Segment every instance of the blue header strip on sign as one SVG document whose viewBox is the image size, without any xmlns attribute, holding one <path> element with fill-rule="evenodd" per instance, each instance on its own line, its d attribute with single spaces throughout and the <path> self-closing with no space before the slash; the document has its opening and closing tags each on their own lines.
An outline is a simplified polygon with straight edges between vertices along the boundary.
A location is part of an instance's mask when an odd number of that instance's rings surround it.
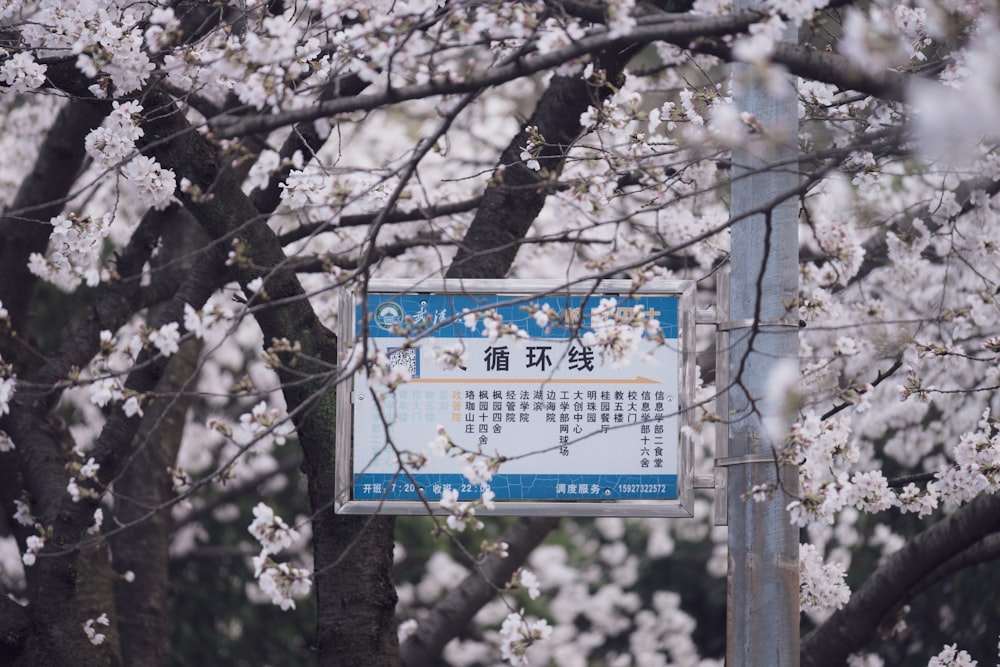
<svg viewBox="0 0 1000 667">
<path fill-rule="evenodd" d="M 363 321 L 369 324 L 369 337 L 403 337 L 423 335 L 438 338 L 465 338 L 482 335 L 483 325 L 477 321 L 475 330 L 466 327 L 462 318 L 463 312 L 495 309 L 506 324 L 514 324 L 534 339 L 568 339 L 591 329 L 590 312 L 600 304 L 602 295 L 554 295 L 524 299 L 512 294 L 500 295 L 422 294 L 407 295 L 370 293 L 367 297 L 367 315 L 362 312 L 360 303 L 356 308 L 358 331 Z M 678 297 L 670 296 L 639 296 L 632 298 L 618 298 L 615 313 L 627 319 L 640 304 L 646 317 L 658 320 L 665 338 L 676 338 L 678 334 Z M 558 314 L 558 319 L 543 327 L 535 321 L 532 311 L 546 304 Z"/>
<path fill-rule="evenodd" d="M 677 475 L 628 475 L 546 474 L 499 474 L 494 476 L 489 486 L 497 501 L 528 500 L 540 501 L 581 500 L 623 500 L 627 499 L 660 500 L 677 498 Z M 354 500 L 420 500 L 421 496 L 430 502 L 437 503 L 445 489 L 459 490 L 459 500 L 466 501 L 480 497 L 484 487 L 471 484 L 462 474 L 433 474 L 415 473 L 409 476 L 383 473 L 364 473 L 355 476 Z"/>
</svg>

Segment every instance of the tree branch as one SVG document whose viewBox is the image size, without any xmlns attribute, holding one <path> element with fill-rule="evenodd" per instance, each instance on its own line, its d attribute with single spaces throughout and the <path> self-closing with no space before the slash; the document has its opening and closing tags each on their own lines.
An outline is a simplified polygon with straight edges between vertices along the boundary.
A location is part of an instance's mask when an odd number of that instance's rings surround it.
<svg viewBox="0 0 1000 667">
<path fill-rule="evenodd" d="M 513 574 L 526 560 L 530 554 L 559 523 L 559 519 L 554 517 L 521 517 L 507 529 L 498 541 L 508 543 L 508 556 L 504 558 L 492 553 L 439 602 L 435 606 L 428 617 L 420 621 L 419 631 L 407 639 L 401 646 L 402 663 L 407 667 L 428 667 L 439 664 L 441 652 L 445 646 L 469 621 L 511 578 Z"/>
<path fill-rule="evenodd" d="M 914 596 L 922 593 L 935 584 L 963 569 L 989 562 L 1000 560 L 1000 534 L 995 533 L 987 536 L 951 558 L 928 574 L 914 589 Z"/>
<path fill-rule="evenodd" d="M 287 358 L 278 372 L 304 454 L 304 468 L 308 476 L 314 535 L 315 581 L 319 606 L 317 632 L 320 664 L 391 664 L 398 660 L 398 643 L 395 632 L 394 611 L 396 596 L 391 578 L 392 518 L 339 516 L 333 514 L 335 468 L 333 448 L 328 445 L 335 439 L 336 405 L 329 369 L 337 367 L 336 339 L 315 314 L 276 237 L 205 138 L 192 130 L 183 115 L 163 93 L 152 91 L 146 96 L 150 107 L 161 111 L 144 125 L 148 147 L 161 164 L 213 196 L 193 198 L 182 194 L 185 205 L 214 240 L 229 238 L 238 233 L 249 262 L 260 270 L 235 266 L 238 279 L 245 289 L 250 280 L 264 278 L 264 290 L 272 301 L 261 304 L 253 313 L 266 339 L 285 338 L 299 342 L 302 354 Z M 348 572 L 334 570 L 330 565 L 339 562 L 350 563 Z M 346 559 L 346 548 L 365 555 Z"/>
<path fill-rule="evenodd" d="M 28 315 L 28 308 L 37 278 L 28 271 L 28 258 L 32 252 L 44 253 L 52 230 L 48 221 L 63 210 L 65 199 L 77 177 L 85 159 L 84 138 L 88 132 L 100 125 L 104 116 L 87 103 L 69 100 L 60 111 L 46 135 L 32 169 L 27 173 L 9 210 L 14 211 L 29 210 L 30 214 L 6 216 L 0 221 L 0 299 L 9 313 L 12 328 L 26 334 L 24 325 Z"/>
<path fill-rule="evenodd" d="M 873 271 L 889 264 L 887 235 L 883 233 L 871 236 L 864 244 L 865 255 L 860 268 L 850 281 L 851 285 L 861 280 Z M 984 191 L 988 197 L 994 197 L 1000 190 L 1000 182 L 987 177 L 968 181 L 962 181 L 954 191 L 956 202 L 960 204 L 960 208 L 951 219 L 952 221 L 976 208 L 972 196 L 976 191 Z M 891 226 L 890 231 L 900 235 L 912 230 L 913 216 L 907 216 Z M 931 233 L 939 229 L 941 225 L 928 214 L 920 218 Z"/>
<path fill-rule="evenodd" d="M 923 580 L 937 569 L 987 535 L 1000 530 L 1000 495 L 982 495 L 923 531 L 885 561 L 852 596 L 848 603 L 803 639 L 801 646 L 801 667 L 831 667 L 843 665 L 850 654 L 858 650 L 874 637 L 878 627 L 892 609 L 914 594 Z"/>
<path fill-rule="evenodd" d="M 600 52 L 614 53 L 633 49 L 654 41 L 666 41 L 687 48 L 694 39 L 741 33 L 761 17 L 757 12 L 738 12 L 727 16 L 706 18 L 646 17 L 640 20 L 640 25 L 624 37 L 611 37 L 604 27 L 566 47 L 497 67 L 461 80 L 439 79 L 427 83 L 391 88 L 383 92 L 324 102 L 308 108 L 291 110 L 280 113 L 238 117 L 223 115 L 211 120 L 210 124 L 216 137 L 229 138 L 256 132 L 269 131 L 295 123 L 356 111 L 372 109 L 415 99 L 472 92 L 495 86 L 535 73 L 548 70 L 585 55 Z"/>
<path fill-rule="evenodd" d="M 499 85 L 518 78 L 553 68 L 586 55 L 599 52 L 618 52 L 658 41 L 667 42 L 683 48 L 732 60 L 731 48 L 721 41 L 711 39 L 742 33 L 762 17 L 755 11 L 741 11 L 721 17 L 685 17 L 669 14 L 640 17 L 637 26 L 628 35 L 612 37 L 603 27 L 568 46 L 540 55 L 536 55 L 459 80 L 442 78 L 426 83 L 391 88 L 383 92 L 323 102 L 310 107 L 277 113 L 248 116 L 221 115 L 211 120 L 210 124 L 217 138 L 231 138 L 250 133 L 269 131 L 292 124 L 360 110 L 369 110 L 410 100 L 471 92 Z M 890 70 L 876 74 L 866 72 L 839 54 L 818 52 L 796 45 L 777 45 L 772 56 L 773 61 L 786 67 L 791 73 L 812 78 L 893 101 L 903 101 L 907 75 Z"/>
<path fill-rule="evenodd" d="M 481 203 L 480 196 L 462 201 L 402 211 L 396 210 L 384 215 L 383 223 L 396 223 L 427 220 L 431 220 L 438 217 L 467 212 L 476 209 Z M 303 239 L 324 231 L 344 227 L 366 226 L 373 222 L 381 213 L 367 213 L 342 216 L 339 220 L 302 225 L 279 236 L 279 241 L 284 245 L 291 242 Z"/>
<path fill-rule="evenodd" d="M 133 454 L 114 484 L 114 514 L 116 524 L 130 527 L 114 536 L 111 543 L 114 566 L 119 573 L 140 571 L 143 575 L 130 582 L 116 580 L 115 608 L 124 664 L 139 667 L 161 667 L 167 651 L 169 582 L 169 549 L 172 520 L 168 511 L 150 512 L 166 505 L 173 495 L 169 467 L 175 465 L 183 435 L 187 411 L 194 395 L 192 385 L 197 374 L 202 342 L 194 337 L 183 341 L 168 363 L 156 388 L 157 399 L 147 409 L 132 448 Z M 164 231 L 161 252 L 154 258 L 152 270 L 161 274 L 186 273 L 198 256 L 197 249 L 205 245 L 204 233 L 183 209 L 172 207 L 173 219 Z M 159 317 L 154 307 L 150 313 L 151 320 Z"/>
</svg>

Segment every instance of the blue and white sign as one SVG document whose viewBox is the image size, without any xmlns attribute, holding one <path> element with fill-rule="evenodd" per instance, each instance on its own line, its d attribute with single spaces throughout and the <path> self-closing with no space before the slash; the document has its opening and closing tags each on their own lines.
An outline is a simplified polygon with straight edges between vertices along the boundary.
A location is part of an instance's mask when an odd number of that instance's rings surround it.
<svg viewBox="0 0 1000 667">
<path fill-rule="evenodd" d="M 388 369 L 409 379 L 389 390 L 384 379 L 359 371 L 347 392 L 351 410 L 349 479 L 345 473 L 341 511 L 417 512 L 436 507 L 444 491 L 457 491 L 459 501 L 479 498 L 486 487 L 494 493 L 499 514 L 546 513 L 630 514 L 622 501 L 671 501 L 676 508 L 684 504 L 687 464 L 681 429 L 687 418 L 693 369 L 688 362 L 693 320 L 688 282 L 632 294 L 605 280 L 600 290 L 552 292 L 552 284 L 489 281 L 490 292 L 464 281 L 461 292 L 453 287 L 424 293 L 384 289 L 374 282 L 365 298 L 349 305 L 355 317 L 341 339 L 367 345 L 370 356 L 380 352 Z M 494 470 L 488 482 L 464 469 L 476 459 Z M 446 456 L 430 445 L 443 431 L 452 444 Z M 639 514 L 684 515 L 688 508 L 665 511 L 647 508 Z"/>
</svg>

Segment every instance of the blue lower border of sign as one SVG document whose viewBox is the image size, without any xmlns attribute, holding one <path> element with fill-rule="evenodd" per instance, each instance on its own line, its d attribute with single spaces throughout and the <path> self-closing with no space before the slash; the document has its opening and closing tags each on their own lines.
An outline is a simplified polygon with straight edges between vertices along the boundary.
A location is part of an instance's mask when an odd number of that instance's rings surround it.
<svg viewBox="0 0 1000 667">
<path fill-rule="evenodd" d="M 501 474 L 495 476 L 489 485 L 498 501 L 526 501 L 677 500 L 677 475 L 581 475 Z M 437 501 L 445 489 L 458 489 L 460 500 L 470 500 L 480 497 L 484 487 L 471 484 L 464 476 L 457 474 L 410 474 L 367 473 L 355 475 L 354 500 L 384 501 L 419 500 Z"/>
</svg>

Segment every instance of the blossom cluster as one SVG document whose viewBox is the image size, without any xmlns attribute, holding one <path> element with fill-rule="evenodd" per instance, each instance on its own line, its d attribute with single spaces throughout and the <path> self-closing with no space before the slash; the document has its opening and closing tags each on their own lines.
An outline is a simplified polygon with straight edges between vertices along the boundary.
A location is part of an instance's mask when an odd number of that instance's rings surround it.
<svg viewBox="0 0 1000 667">
<path fill-rule="evenodd" d="M 503 315 L 493 310 L 488 310 L 484 312 L 473 312 L 466 309 L 462 317 L 464 326 L 471 331 L 475 331 L 480 320 L 483 324 L 483 334 L 492 344 L 501 339 L 508 339 L 514 342 L 519 342 L 528 338 L 528 333 L 515 324 L 504 322 Z"/>
<path fill-rule="evenodd" d="M 582 336 L 583 345 L 596 349 L 602 362 L 609 362 L 612 368 L 620 368 L 631 364 L 638 350 L 644 333 L 651 340 L 662 340 L 662 332 L 659 321 L 646 315 L 641 304 L 636 305 L 623 314 L 617 308 L 617 298 L 601 298 L 599 305 L 591 309 L 591 329 Z M 652 354 L 646 354 L 642 360 L 646 363 L 655 363 Z"/>
<path fill-rule="evenodd" d="M 106 635 L 98 630 L 98 626 L 106 627 L 110 626 L 110 621 L 107 613 L 102 613 L 96 618 L 88 619 L 84 622 L 83 627 L 84 632 L 91 644 L 98 646 L 102 645 L 106 639 Z"/>
<path fill-rule="evenodd" d="M 219 303 L 210 304 L 199 310 L 194 309 L 190 304 L 185 303 L 183 322 L 185 330 L 199 339 L 204 339 L 209 333 L 223 329 L 223 325 L 231 324 L 233 319 L 233 313 L 231 309 Z"/>
<path fill-rule="evenodd" d="M 53 228 L 49 238 L 49 248 L 47 254 L 31 253 L 28 269 L 35 275 L 55 285 L 64 291 L 70 292 L 83 283 L 93 287 L 109 277 L 108 271 L 100 265 L 101 249 L 110 232 L 112 216 L 107 214 L 98 219 L 61 214 L 49 221 Z"/>
<path fill-rule="evenodd" d="M 122 402 L 122 408 L 127 417 L 144 416 L 143 404 L 148 397 L 124 386 L 123 371 L 136 361 L 143 350 L 169 358 L 178 351 L 181 339 L 180 325 L 176 322 L 168 322 L 155 328 L 139 322 L 131 336 L 123 337 L 123 343 L 109 330 L 100 331 L 100 351 L 80 380 L 88 382 L 89 400 L 94 405 L 102 408 L 112 402 Z"/>
<path fill-rule="evenodd" d="M 449 513 L 446 521 L 449 528 L 462 533 L 467 526 L 474 530 L 481 530 L 485 525 L 475 516 L 476 508 L 481 508 L 490 510 L 495 508 L 494 499 L 496 494 L 488 488 L 483 490 L 480 497 L 469 501 L 458 501 L 459 489 L 448 488 L 443 490 L 438 505 Z"/>
<path fill-rule="evenodd" d="M 932 483 L 922 492 L 912 484 L 898 494 L 891 489 L 881 470 L 850 471 L 859 461 L 858 441 L 852 436 L 848 417 L 821 419 L 810 410 L 805 410 L 801 418 L 792 425 L 780 455 L 786 460 L 799 463 L 800 492 L 798 497 L 787 504 L 792 522 L 803 527 L 811 523 L 832 524 L 836 515 L 846 507 L 853 506 L 860 510 L 875 513 L 897 506 L 903 511 L 914 511 L 923 516 L 938 506 L 939 488 Z"/>
<path fill-rule="evenodd" d="M 254 406 L 250 412 L 241 414 L 239 418 L 239 427 L 233 435 L 234 441 L 240 445 L 256 444 L 259 448 L 263 442 L 263 449 L 268 449 L 270 444 L 281 446 L 285 444 L 288 437 L 294 433 L 294 426 L 287 416 L 283 416 L 281 411 L 276 408 L 269 408 L 267 401 L 261 401 Z"/>
<path fill-rule="evenodd" d="M 513 665 L 525 665 L 529 664 L 526 657 L 527 650 L 535 643 L 549 638 L 552 633 L 552 628 L 545 619 L 525 617 L 523 609 L 519 612 L 512 612 L 506 617 L 500 630 L 500 647 L 503 659 L 508 661 Z"/>
<path fill-rule="evenodd" d="M 46 66 L 37 62 L 29 52 L 20 52 L 9 57 L 0 64 L 0 79 L 7 87 L 7 93 L 19 93 L 39 88 L 45 81 Z M 5 50 L 0 49 L 0 57 L 8 55 Z"/>
<path fill-rule="evenodd" d="M 157 209 L 163 209 L 172 201 L 177 185 L 173 171 L 162 168 L 155 159 L 147 155 L 136 155 L 136 141 L 145 134 L 141 126 L 143 106 L 135 101 L 120 103 L 116 101 L 103 126 L 90 131 L 86 139 L 86 149 L 98 167 L 110 170 L 119 169 L 120 173 L 140 202 Z"/>
<path fill-rule="evenodd" d="M 979 663 L 970 656 L 965 650 L 959 650 L 956 643 L 951 645 L 947 645 L 935 656 L 928 662 L 928 667 L 976 667 Z"/>
<path fill-rule="evenodd" d="M 14 394 L 16 385 L 16 377 L 9 365 L 5 364 L 2 357 L 0 357 L 0 416 L 9 413 L 11 400 Z"/>
<path fill-rule="evenodd" d="M 281 517 L 276 515 L 270 507 L 263 503 L 259 503 L 253 508 L 254 520 L 249 527 L 249 531 L 261 546 L 261 553 L 253 558 L 254 575 L 257 579 L 260 589 L 270 598 L 271 602 L 284 610 L 295 609 L 295 599 L 300 599 L 309 594 L 312 584 L 311 573 L 306 569 L 293 566 L 286 562 L 276 562 L 271 557 L 291 547 L 301 538 L 299 532 L 287 525 Z"/>
<path fill-rule="evenodd" d="M 97 464 L 92 456 L 83 464 L 75 464 L 70 467 L 75 471 L 75 475 L 70 478 L 67 487 L 67 491 L 74 502 L 78 502 L 83 498 L 96 498 L 98 495 L 96 491 L 88 485 L 81 487 L 79 482 L 84 482 L 91 481 L 95 483 L 99 483 L 98 474 L 101 465 Z"/>
<path fill-rule="evenodd" d="M 354 211 L 368 212 L 378 209 L 386 199 L 386 181 L 362 173 L 346 175 L 330 173 L 319 165 L 312 163 L 304 164 L 300 154 L 285 162 L 279 161 L 276 153 L 265 153 L 251 171 L 252 179 L 250 183 L 259 187 L 266 184 L 269 174 L 279 167 L 288 166 L 293 167 L 280 184 L 283 212 L 295 213 L 301 221 L 315 223 L 322 222 L 333 226 L 342 214 Z"/>
<path fill-rule="evenodd" d="M 800 601 L 803 611 L 809 614 L 822 617 L 843 606 L 850 598 L 850 590 L 845 582 L 846 572 L 842 564 L 834 562 L 824 563 L 821 554 L 813 544 L 801 544 L 799 550 L 799 571 Z"/>
<path fill-rule="evenodd" d="M 148 79 L 154 67 L 144 49 L 144 40 L 139 24 L 146 16 L 134 9 L 120 9 L 116 4 L 89 0 L 68 4 L 54 0 L 41 0 L 30 21 L 21 26 L 21 36 L 28 47 L 35 49 L 40 56 L 62 56 L 67 52 L 76 55 L 75 64 L 78 70 L 96 82 L 89 87 L 91 93 L 99 97 L 120 96 L 138 90 Z"/>
<path fill-rule="evenodd" d="M 477 531 L 484 526 L 475 513 L 478 508 L 493 510 L 495 494 L 488 486 L 501 463 L 500 458 L 486 455 L 479 446 L 474 450 L 463 449 L 451 439 L 443 425 L 438 425 L 437 429 L 438 435 L 427 444 L 432 456 L 439 457 L 459 458 L 465 461 L 461 472 L 470 485 L 478 487 L 482 490 L 479 498 L 470 501 L 458 502 L 458 489 L 448 488 L 443 490 L 438 506 L 449 512 L 447 524 L 451 529 L 461 532 L 468 526 Z M 410 465 L 415 468 L 420 467 L 427 457 L 410 457 Z"/>
<path fill-rule="evenodd" d="M 136 154 L 136 141 L 144 135 L 141 125 L 143 107 L 136 101 L 121 102 L 115 101 L 104 123 L 90 132 L 85 139 L 85 148 L 97 169 L 118 172 L 125 186 L 141 204 L 159 209 L 166 207 L 173 199 L 176 183 L 174 172 L 163 168 L 150 156 Z M 37 276 L 54 284 L 65 291 L 71 291 L 82 283 L 93 286 L 112 277 L 110 271 L 102 265 L 101 258 L 116 219 L 114 214 L 84 215 L 73 213 L 62 213 L 49 220 L 53 228 L 50 234 L 48 251 L 44 254 L 35 253 L 30 256 L 29 270 Z"/>
<path fill-rule="evenodd" d="M 432 348 L 435 363 L 446 370 L 452 370 L 456 368 L 466 368 L 468 361 L 467 349 L 461 341 L 448 345 L 436 345 Z"/>
<path fill-rule="evenodd" d="M 937 473 L 937 479 L 934 485 L 935 490 L 944 498 L 955 503 L 964 503 L 983 493 L 992 494 L 1000 490 L 1000 433 L 997 429 L 997 419 L 991 416 L 989 409 L 985 409 L 976 430 L 964 433 L 954 447 L 953 452 L 954 464 Z"/>
</svg>

